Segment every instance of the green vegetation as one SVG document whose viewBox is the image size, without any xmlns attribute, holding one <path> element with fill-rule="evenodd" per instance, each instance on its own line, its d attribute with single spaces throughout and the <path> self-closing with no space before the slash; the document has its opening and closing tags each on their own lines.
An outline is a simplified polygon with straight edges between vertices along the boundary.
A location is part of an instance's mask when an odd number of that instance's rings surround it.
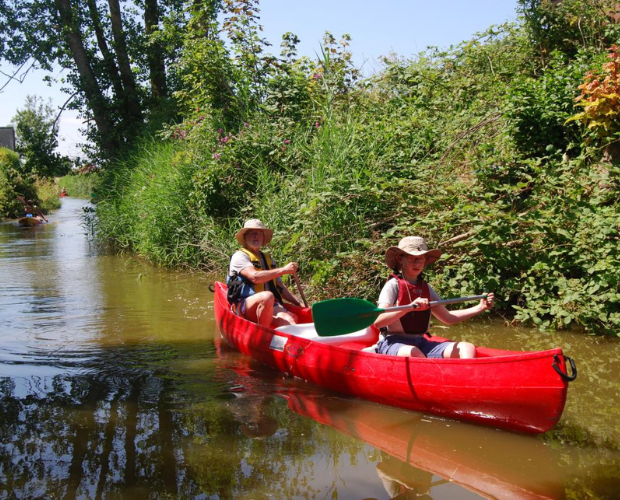
<svg viewBox="0 0 620 500">
<path fill-rule="evenodd" d="M 28 200 L 32 200 L 36 198 L 36 192 L 33 178 L 23 173 L 21 169 L 18 154 L 6 148 L 0 147 L 0 218 L 15 218 L 24 215 L 22 203 L 18 201 L 17 196 L 22 196 Z"/>
<path fill-rule="evenodd" d="M 295 58 L 294 37 L 288 35 L 276 65 L 257 48 L 252 15 L 248 16 L 233 49 L 238 57 L 228 71 L 241 80 L 235 96 L 216 92 L 219 75 L 200 72 L 201 60 L 225 56 L 222 46 L 193 44 L 183 63 L 189 85 L 179 97 L 186 105 L 185 120 L 164 133 L 165 143 L 154 139 L 128 160 L 109 169 L 99 210 L 99 238 L 135 252 L 158 264 L 195 266 L 223 277 L 236 232 L 246 218 L 259 217 L 276 230 L 272 248 L 279 261 L 296 259 L 313 300 L 353 295 L 374 300 L 388 271 L 383 262 L 384 251 L 404 235 L 421 234 L 445 253 L 429 277 L 442 296 L 456 296 L 494 290 L 500 299 L 499 310 L 507 319 L 546 328 L 582 327 L 591 332 L 617 334 L 620 329 L 620 204 L 618 197 L 620 166 L 613 152 L 619 137 L 618 115 L 605 113 L 606 125 L 597 120 L 592 95 L 593 74 L 613 75 L 602 84 L 617 84 L 618 49 L 611 47 L 620 34 L 620 25 L 604 22 L 608 14 L 594 1 L 565 1 L 557 8 L 544 1 L 521 1 L 523 24 L 494 27 L 455 48 L 431 49 L 412 60 L 386 58 L 381 72 L 363 81 L 351 64 L 346 37 L 338 43 L 327 33 L 319 61 Z M 200 24 L 191 24 L 187 39 L 194 39 Z M 589 105 L 579 114 L 575 99 Z M 575 18 L 580 21 L 580 36 L 573 30 Z"/>
<path fill-rule="evenodd" d="M 44 213 L 48 213 L 52 210 L 60 208 L 59 190 L 56 184 L 53 180 L 44 178 L 37 178 L 35 184 L 37 205 L 41 208 Z"/>
<path fill-rule="evenodd" d="M 34 96 L 27 96 L 25 108 L 18 111 L 13 120 L 16 133 L 16 151 L 20 154 L 23 163 L 22 168 L 30 174 L 36 175 L 42 178 L 49 178 L 55 175 L 62 175 L 68 172 L 71 167 L 70 159 L 54 152 L 58 145 L 58 124 L 51 104 L 43 105 L 43 100 Z"/>
<path fill-rule="evenodd" d="M 97 197 L 99 239 L 136 253 L 156 264 L 198 268 L 223 278 L 230 253 L 235 249 L 234 235 L 245 219 L 259 217 L 276 230 L 273 245 L 276 260 L 297 260 L 312 300 L 353 295 L 374 300 L 388 271 L 383 263 L 384 251 L 405 235 L 421 234 L 445 255 L 429 274 L 439 293 L 447 297 L 494 290 L 499 299 L 498 310 L 508 320 L 546 328 L 580 327 L 590 332 L 613 334 L 620 332 L 620 202 L 617 195 L 620 181 L 620 118 L 617 107 L 620 24 L 614 21 L 617 2 L 609 0 L 566 0 L 556 5 L 547 0 L 519 0 L 521 23 L 495 26 L 456 47 L 430 49 L 411 60 L 387 56 L 379 73 L 364 79 L 352 65 L 346 36 L 339 41 L 327 32 L 318 61 L 296 56 L 297 36 L 286 33 L 279 57 L 267 53 L 259 34 L 257 0 L 192 3 L 182 23 L 167 11 L 162 30 L 151 37 L 174 62 L 168 69 L 170 98 L 151 107 L 148 92 L 140 93 L 140 119 L 132 119 L 120 93 L 90 112 L 99 128 L 94 137 L 104 159 L 121 140 L 121 159 L 107 165 Z M 130 53 L 148 53 L 148 45 L 128 32 Z M 112 135 L 107 123 L 96 120 L 102 113 L 116 124 Z M 98 26 L 92 13 L 81 18 L 86 25 Z M 144 86 L 148 68 L 135 72 Z"/>
<path fill-rule="evenodd" d="M 96 192 L 100 184 L 101 180 L 100 174 L 96 172 L 84 173 L 73 172 L 65 176 L 56 179 L 57 195 L 59 195 L 62 188 L 66 189 L 68 196 L 78 198 L 91 199 L 92 195 Z"/>
</svg>

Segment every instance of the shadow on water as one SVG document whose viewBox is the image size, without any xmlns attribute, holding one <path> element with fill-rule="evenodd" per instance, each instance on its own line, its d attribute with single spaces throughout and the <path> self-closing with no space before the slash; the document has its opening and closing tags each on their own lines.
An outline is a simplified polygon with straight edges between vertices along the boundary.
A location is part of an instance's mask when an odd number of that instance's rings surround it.
<svg viewBox="0 0 620 500">
<path fill-rule="evenodd" d="M 523 436 L 426 416 L 335 395 L 267 369 L 220 344 L 216 332 L 208 277 L 153 268 L 139 261 L 98 252 L 82 223 L 84 201 L 65 198 L 61 209 L 49 217 L 50 224 L 25 230 L 10 222 L 0 226 L 0 498 L 294 498 L 422 498 L 445 499 L 498 498 L 618 498 L 620 470 L 617 379 L 620 351 L 619 342 L 570 334 L 545 334 L 484 323 L 454 329 L 448 335 L 505 348 L 536 349 L 559 344 L 578 362 L 579 377 L 571 386 L 564 416 L 556 429 L 540 437 Z"/>
</svg>

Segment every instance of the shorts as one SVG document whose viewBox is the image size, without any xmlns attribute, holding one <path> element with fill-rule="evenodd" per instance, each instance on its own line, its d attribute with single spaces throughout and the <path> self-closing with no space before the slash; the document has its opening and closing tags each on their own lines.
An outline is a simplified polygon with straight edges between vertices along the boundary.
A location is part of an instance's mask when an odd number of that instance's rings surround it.
<svg viewBox="0 0 620 500">
<path fill-rule="evenodd" d="M 401 334 L 391 334 L 381 340 L 377 344 L 377 352 L 381 354 L 397 355 L 400 348 L 404 346 L 415 346 L 428 358 L 442 358 L 444 350 L 452 343 L 447 341 L 440 342 L 427 340 L 423 335 Z"/>
<path fill-rule="evenodd" d="M 246 310 L 245 303 L 246 299 L 244 298 L 234 303 L 231 307 L 231 311 L 238 316 L 245 318 L 245 311 Z"/>
<path fill-rule="evenodd" d="M 231 311 L 238 316 L 245 318 L 246 306 L 246 301 L 247 297 L 242 299 L 241 299 L 233 304 L 231 307 Z M 284 307 L 284 306 L 278 302 L 276 301 L 274 304 L 274 308 L 278 306 L 285 308 Z"/>
</svg>

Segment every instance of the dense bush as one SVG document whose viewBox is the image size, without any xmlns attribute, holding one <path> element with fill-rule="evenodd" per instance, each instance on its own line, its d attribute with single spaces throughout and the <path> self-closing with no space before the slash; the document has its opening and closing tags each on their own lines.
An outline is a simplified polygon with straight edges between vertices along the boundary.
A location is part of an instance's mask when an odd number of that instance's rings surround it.
<svg viewBox="0 0 620 500">
<path fill-rule="evenodd" d="M 28 200 L 37 200 L 36 191 L 33 177 L 24 174 L 20 164 L 19 157 L 16 153 L 6 148 L 0 147 L 0 219 L 5 218 L 15 218 L 24 215 L 22 203 L 17 200 L 17 196 L 21 196 Z"/>
<path fill-rule="evenodd" d="M 142 148 L 115 169 L 106 171 L 105 187 L 97 193 L 97 230 L 100 237 L 122 250 L 129 249 L 157 264 L 198 266 L 200 263 L 194 225 L 196 219 L 189 204 L 194 168 L 185 155 L 177 153 L 171 143 L 150 144 L 148 148 Z"/>
<path fill-rule="evenodd" d="M 163 264 L 200 267 L 222 278 L 235 243 L 234 235 L 245 219 L 259 217 L 275 230 L 273 253 L 280 262 L 295 258 L 312 299 L 355 295 L 375 300 L 388 271 L 383 262 L 385 250 L 406 235 L 421 234 L 445 254 L 427 275 L 441 294 L 448 296 L 494 290 L 498 297 L 498 312 L 508 319 L 547 328 L 565 328 L 576 324 L 594 332 L 618 333 L 620 325 L 619 291 L 620 247 L 619 167 L 605 151 L 611 138 L 589 132 L 576 115 L 575 101 L 589 71 L 601 73 L 607 38 L 616 27 L 604 25 L 605 12 L 584 24 L 579 40 L 563 40 L 560 33 L 576 14 L 577 2 L 567 2 L 546 18 L 547 2 L 522 1 L 525 24 L 497 26 L 450 50 L 431 49 L 413 59 L 385 58 L 383 70 L 363 81 L 352 66 L 346 36 L 338 42 L 327 33 L 319 60 L 295 59 L 295 37 L 287 33 L 280 59 L 263 54 L 250 16 L 236 42 L 240 45 L 233 60 L 213 39 L 194 44 L 186 54 L 185 67 L 180 69 L 188 86 L 178 97 L 185 105 L 186 119 L 109 172 L 98 208 L 100 237 Z M 201 84 L 201 61 L 214 59 L 228 62 Z M 238 87 L 222 91 L 221 78 L 240 78 Z"/>
</svg>

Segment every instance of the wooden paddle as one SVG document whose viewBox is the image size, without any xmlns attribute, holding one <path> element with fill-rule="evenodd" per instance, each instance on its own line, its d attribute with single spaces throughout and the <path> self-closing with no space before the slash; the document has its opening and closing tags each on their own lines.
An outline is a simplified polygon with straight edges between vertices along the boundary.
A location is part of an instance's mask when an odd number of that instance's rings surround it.
<svg viewBox="0 0 620 500">
<path fill-rule="evenodd" d="M 416 308 L 413 304 L 398 306 L 382 309 L 370 302 L 362 299 L 350 298 L 341 298 L 322 301 L 312 305 L 312 312 L 316 330 L 319 336 L 337 336 L 361 330 L 371 325 L 381 313 Z M 431 307 L 442 305 L 485 299 L 487 295 L 480 295 L 433 301 L 429 302 Z"/>
<path fill-rule="evenodd" d="M 305 307 L 308 307 L 308 303 L 305 296 L 299 279 L 296 273 L 292 273 L 297 287 L 304 304 Z"/>
<path fill-rule="evenodd" d="M 16 199 L 20 201 L 24 206 L 27 209 L 31 211 L 33 216 L 38 216 L 42 218 L 45 222 L 49 222 L 42 212 L 38 207 L 32 205 L 26 201 L 24 197 L 20 196 L 16 196 Z"/>
</svg>

